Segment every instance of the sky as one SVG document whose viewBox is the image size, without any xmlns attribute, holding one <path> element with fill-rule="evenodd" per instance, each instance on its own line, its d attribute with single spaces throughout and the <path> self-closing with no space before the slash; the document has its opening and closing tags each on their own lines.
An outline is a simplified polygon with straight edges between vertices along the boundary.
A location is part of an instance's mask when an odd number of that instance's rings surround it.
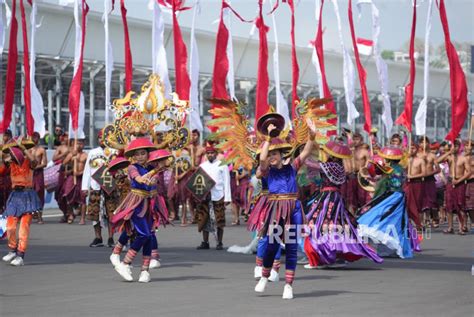
<svg viewBox="0 0 474 317">
<path fill-rule="evenodd" d="M 412 0 L 373 0 L 380 12 L 381 27 L 380 44 L 382 50 L 398 50 L 403 48 L 405 43 L 409 40 L 413 10 Z M 474 45 L 474 0 L 445 0 L 451 37 L 452 41 L 468 42 Z M 306 47 L 315 37 L 316 30 L 315 13 L 315 0 L 296 0 L 296 45 Z M 340 51 L 336 20 L 332 0 L 325 0 L 323 12 L 324 44 L 326 50 Z M 216 33 L 221 0 L 200 0 L 201 6 L 201 12 L 196 23 L 197 28 L 203 30 Z M 363 5 L 360 19 L 355 4 L 358 0 L 353 0 L 353 10 L 356 36 L 370 39 L 372 35 L 371 26 L 371 11 L 369 5 Z M 280 0 L 280 6 L 274 13 L 276 18 L 278 35 L 280 43 L 290 44 L 290 13 L 289 6 Z M 148 0 L 125 0 L 129 18 L 151 20 L 151 12 L 147 7 Z M 236 11 L 246 19 L 252 19 L 257 15 L 258 0 L 228 0 Z M 435 47 L 444 44 L 444 37 L 436 4 L 436 0 L 434 0 L 431 37 L 431 44 Z M 417 37 L 424 39 L 428 0 L 418 0 L 416 32 Z M 347 14 L 348 0 L 338 0 L 345 43 L 350 46 L 350 34 Z M 234 36 L 249 38 L 252 25 L 232 18 L 232 32 Z M 190 27 L 192 22 L 192 9 L 179 14 L 179 24 L 184 27 Z M 91 10 L 103 12 L 103 0 L 88 0 Z M 264 15 L 265 22 L 270 28 L 268 35 L 269 42 L 273 42 L 273 27 L 270 15 Z M 277 0 L 267 0 L 264 6 L 264 12 L 268 13 L 270 9 L 269 1 L 273 3 Z M 120 15 L 119 0 L 116 0 L 116 8 L 114 14 Z M 171 17 L 168 13 L 165 17 L 165 22 L 171 24 Z M 196 0 L 187 0 L 186 5 L 193 6 Z M 46 2 L 57 3 L 57 0 L 46 0 Z M 259 33 L 255 32 L 252 38 L 257 38 Z"/>
</svg>

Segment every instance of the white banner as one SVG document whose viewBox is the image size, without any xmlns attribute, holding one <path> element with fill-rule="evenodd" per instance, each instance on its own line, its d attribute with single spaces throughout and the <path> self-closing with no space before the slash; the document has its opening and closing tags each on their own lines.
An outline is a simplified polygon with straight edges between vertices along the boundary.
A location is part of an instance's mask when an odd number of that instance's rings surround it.
<svg viewBox="0 0 474 317">
<path fill-rule="evenodd" d="M 104 24 L 105 40 L 105 125 L 109 124 L 110 120 L 109 117 L 110 113 L 111 97 L 111 83 L 113 67 L 114 62 L 113 57 L 113 50 L 109 35 L 109 16 L 112 10 L 110 0 L 104 0 L 104 13 L 102 19 Z"/>
<path fill-rule="evenodd" d="M 40 27 L 36 23 L 37 8 L 36 1 L 34 0 L 32 2 L 32 10 L 30 16 L 31 29 L 31 33 L 30 38 L 31 38 L 30 59 L 30 75 L 31 110 L 32 116 L 34 120 L 34 131 L 39 133 L 42 138 L 46 132 L 43 100 L 41 95 L 36 85 L 35 78 L 35 40 L 36 28 Z"/>
<path fill-rule="evenodd" d="M 200 117 L 199 89 L 199 56 L 198 49 L 195 37 L 195 22 L 197 13 L 200 9 L 199 0 L 197 0 L 194 8 L 192 24 L 190 44 L 191 44 L 190 53 L 190 64 L 189 68 L 190 80 L 190 103 L 191 109 L 189 119 L 190 130 L 196 129 L 202 132 L 203 130 L 203 126 Z"/>
<path fill-rule="evenodd" d="M 291 127 L 291 122 L 287 100 L 286 100 L 281 91 L 280 83 L 279 62 L 279 44 L 277 30 L 277 25 L 275 19 L 275 15 L 273 12 L 272 17 L 273 30 L 274 38 L 274 43 L 275 47 L 273 53 L 273 67 L 275 84 L 276 100 L 276 112 L 280 114 L 284 117 L 286 122 L 285 126 L 290 125 Z M 269 1 L 270 11 L 273 7 L 273 1 L 271 0 Z"/>
<path fill-rule="evenodd" d="M 424 79 L 423 98 L 419 106 L 415 116 L 415 126 L 417 135 L 426 135 L 426 129 L 427 107 L 428 98 L 429 76 L 429 48 L 431 27 L 432 13 L 433 0 L 429 0 L 427 18 L 426 22 L 425 37 L 424 65 Z"/>
<path fill-rule="evenodd" d="M 324 98 L 324 94 L 322 80 L 322 76 L 318 57 L 314 43 L 312 46 L 313 50 L 312 55 L 312 63 L 316 70 L 317 74 L 317 83 L 318 87 L 319 95 L 320 98 Z M 320 11 L 320 0 L 315 0 L 315 12 L 316 24 L 319 29 Z"/>
<path fill-rule="evenodd" d="M 356 108 L 354 103 L 355 97 L 355 72 L 353 63 L 351 58 L 348 52 L 345 48 L 340 16 L 338 4 L 337 0 L 332 0 L 333 5 L 337 20 L 338 30 L 340 42 L 341 47 L 343 55 L 343 80 L 345 95 L 345 99 L 347 107 L 347 123 L 354 129 L 354 125 L 355 119 L 359 117 L 360 115 Z"/>
<path fill-rule="evenodd" d="M 170 99 L 172 98 L 171 93 L 172 90 L 169 78 L 168 67 L 166 53 L 164 45 L 164 24 L 162 12 L 161 8 L 158 4 L 156 0 L 150 0 L 149 7 L 153 12 L 152 31 L 152 61 L 153 73 L 158 74 L 160 77 L 165 87 L 165 97 Z"/>
<path fill-rule="evenodd" d="M 4 46 L 6 35 L 6 30 L 9 26 L 11 21 L 11 11 L 8 5 L 5 1 L 6 0 L 0 0 L 0 61 L 1 61 L 4 48 Z M 6 26 L 3 19 L 3 5 L 5 5 Z"/>
</svg>

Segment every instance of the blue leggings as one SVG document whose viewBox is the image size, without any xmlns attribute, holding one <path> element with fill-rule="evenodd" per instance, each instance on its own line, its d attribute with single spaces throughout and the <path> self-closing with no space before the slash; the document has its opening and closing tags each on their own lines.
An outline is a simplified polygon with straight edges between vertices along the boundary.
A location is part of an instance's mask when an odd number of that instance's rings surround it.
<svg viewBox="0 0 474 317">
<path fill-rule="evenodd" d="M 130 238 L 126 231 L 122 231 L 122 232 L 118 240 L 119 243 L 124 246 L 127 244 Z M 151 237 L 151 250 L 157 250 L 158 248 L 158 244 L 156 236 L 154 232 L 153 233 Z M 135 248 L 134 250 L 136 250 Z"/>
<path fill-rule="evenodd" d="M 255 255 L 259 258 L 264 258 L 265 252 L 266 248 L 267 249 L 269 242 L 269 236 L 265 236 L 261 238 L 259 238 L 257 248 L 257 255 Z M 279 243 L 278 245 L 278 249 L 275 255 L 275 260 L 280 260 L 281 256 L 281 247 Z"/>
<path fill-rule="evenodd" d="M 297 263 L 297 255 L 298 243 L 296 242 L 297 236 L 297 231 L 295 227 L 290 227 L 290 232 L 288 236 L 292 242 L 285 241 L 285 252 L 286 256 L 285 265 L 285 269 L 295 271 Z M 281 251 L 280 245 L 276 238 L 269 242 L 265 250 L 263 260 L 263 268 L 271 268 L 276 257 Z M 301 208 L 299 203 L 291 215 L 291 219 L 290 223 L 293 225 L 297 225 L 303 223 Z"/>
<path fill-rule="evenodd" d="M 137 236 L 133 242 L 129 247 L 138 253 L 143 247 L 143 256 L 151 256 L 152 246 L 152 238 L 154 235 L 152 228 L 153 223 L 151 218 L 147 217 L 148 216 L 143 217 L 139 217 L 134 213 L 131 219 L 135 230 L 137 234 Z"/>
</svg>

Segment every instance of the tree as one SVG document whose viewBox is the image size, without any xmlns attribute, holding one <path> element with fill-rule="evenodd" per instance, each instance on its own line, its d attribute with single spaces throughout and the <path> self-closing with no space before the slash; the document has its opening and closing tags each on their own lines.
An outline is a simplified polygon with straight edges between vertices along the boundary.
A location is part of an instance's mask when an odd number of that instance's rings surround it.
<svg viewBox="0 0 474 317">
<path fill-rule="evenodd" d="M 383 50 L 381 54 L 382 58 L 386 60 L 394 60 L 394 52 L 390 50 Z"/>
</svg>

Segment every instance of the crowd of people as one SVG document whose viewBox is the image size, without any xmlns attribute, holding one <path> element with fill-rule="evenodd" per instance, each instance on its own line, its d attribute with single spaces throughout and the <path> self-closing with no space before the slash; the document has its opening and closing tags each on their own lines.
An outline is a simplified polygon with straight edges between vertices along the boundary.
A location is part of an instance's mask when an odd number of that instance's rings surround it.
<svg viewBox="0 0 474 317">
<path fill-rule="evenodd" d="M 45 148 L 40 143 L 40 136 L 36 132 L 30 139 L 14 138 L 9 130 L 4 134 L 0 167 L 0 211 L 5 219 L 9 252 L 2 260 L 15 266 L 23 266 L 31 222 L 44 223 L 42 215 L 46 190 L 52 192 L 62 215 L 60 223 L 73 224 L 79 216 L 79 224 L 84 225 L 88 219 L 93 225 L 91 247 L 104 247 L 103 230 L 107 230 L 107 246 L 113 249 L 110 259 L 116 271 L 127 281 L 133 281 L 131 263 L 141 250 L 143 258 L 138 282 L 150 282 L 149 270 L 160 266 L 156 228 L 175 222 L 183 226 L 195 223 L 203 238 L 198 250 L 210 249 L 209 235 L 216 235 L 216 250 L 224 250 L 224 228 L 226 224 L 226 209 L 231 211 L 233 226 L 245 221 L 250 232 L 254 232 L 257 254 L 254 275 L 259 280 L 254 291 L 263 293 L 269 281 L 279 281 L 280 255 L 284 249 L 286 265 L 284 299 L 294 298 L 292 286 L 299 252 L 307 259 L 306 269 L 340 267 L 364 257 L 380 264 L 385 256 L 408 258 L 421 251 L 422 231 L 448 223 L 443 233 L 466 235 L 473 225 L 474 207 L 474 174 L 471 141 L 432 142 L 426 137 L 407 142 L 398 134 L 393 135 L 386 146 L 379 146 L 373 135 L 367 145 L 361 133 L 348 131 L 324 144 L 315 143 L 316 127 L 308 120 L 309 138 L 299 151 L 290 153 L 291 147 L 285 138 L 273 133 L 276 128 L 272 123 L 262 132 L 266 136 L 257 154 L 256 165 L 251 169 L 222 163 L 225 156 L 214 141 L 206 141 L 202 146 L 200 131 L 193 130 L 190 144 L 178 151 L 158 149 L 159 137 L 140 136 L 131 141 L 122 152 L 105 146 L 102 130 L 97 137 L 98 147 L 84 152 L 84 139 L 72 140 L 63 132 L 55 143 L 52 159 L 48 164 Z M 208 194 L 199 200 L 188 187 L 192 177 Z M 53 187 L 46 178 L 49 174 L 57 176 Z M 212 186 L 205 183 L 206 177 L 212 181 Z M 123 260 L 119 255 L 127 249 Z M 95 176 L 100 171 L 100 179 Z"/>
</svg>

